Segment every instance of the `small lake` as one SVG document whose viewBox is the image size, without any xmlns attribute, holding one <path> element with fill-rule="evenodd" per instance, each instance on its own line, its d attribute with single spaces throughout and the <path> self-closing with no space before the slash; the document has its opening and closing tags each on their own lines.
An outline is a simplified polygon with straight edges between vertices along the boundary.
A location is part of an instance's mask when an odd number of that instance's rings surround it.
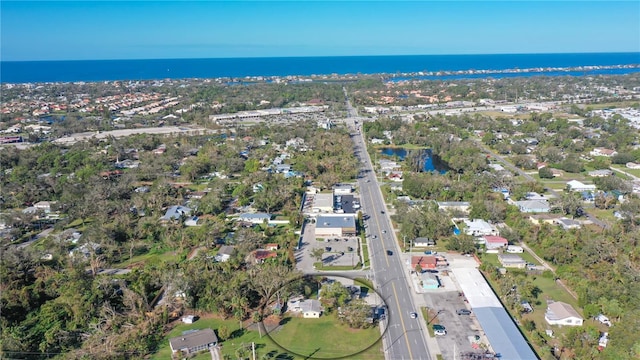
<svg viewBox="0 0 640 360">
<path fill-rule="evenodd" d="M 433 155 L 431 149 L 421 149 L 409 150 L 400 147 L 396 148 L 388 147 L 384 147 L 380 149 L 380 153 L 383 155 L 394 158 L 400 161 L 404 161 L 410 154 L 417 152 L 419 157 L 423 163 L 422 171 L 426 172 L 433 171 L 437 171 L 441 173 L 446 173 L 447 169 L 445 165 L 440 161 L 440 159 Z"/>
</svg>

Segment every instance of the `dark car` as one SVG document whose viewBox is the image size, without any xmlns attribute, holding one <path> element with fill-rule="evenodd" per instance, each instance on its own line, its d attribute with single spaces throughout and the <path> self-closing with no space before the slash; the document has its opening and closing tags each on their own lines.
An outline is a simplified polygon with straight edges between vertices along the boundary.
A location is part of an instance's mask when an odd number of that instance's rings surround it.
<svg viewBox="0 0 640 360">
<path fill-rule="evenodd" d="M 391 250 L 387 250 L 386 252 L 388 256 L 389 254 L 389 256 L 393 255 L 393 252 Z"/>
<path fill-rule="evenodd" d="M 470 315 L 471 313 L 471 311 L 467 309 L 459 309 L 458 311 L 457 309 L 457 314 L 460 315 Z"/>
<path fill-rule="evenodd" d="M 325 247 L 325 251 L 331 251 L 331 247 Z"/>
<path fill-rule="evenodd" d="M 383 210 L 379 211 L 382 213 L 380 214 L 385 214 L 385 211 Z"/>
</svg>

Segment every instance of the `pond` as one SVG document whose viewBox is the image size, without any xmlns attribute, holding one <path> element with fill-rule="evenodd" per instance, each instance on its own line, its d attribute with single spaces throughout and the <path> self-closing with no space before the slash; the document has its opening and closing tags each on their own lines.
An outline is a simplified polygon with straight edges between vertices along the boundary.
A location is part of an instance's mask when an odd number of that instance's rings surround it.
<svg viewBox="0 0 640 360">
<path fill-rule="evenodd" d="M 431 149 L 423 149 L 407 150 L 406 148 L 396 147 L 384 147 L 380 149 L 380 153 L 383 155 L 394 158 L 400 161 L 404 161 L 409 156 L 417 156 L 423 164 L 422 171 L 426 172 L 433 171 L 437 171 L 441 173 L 446 173 L 447 169 L 446 165 L 436 156 L 433 155 Z"/>
</svg>

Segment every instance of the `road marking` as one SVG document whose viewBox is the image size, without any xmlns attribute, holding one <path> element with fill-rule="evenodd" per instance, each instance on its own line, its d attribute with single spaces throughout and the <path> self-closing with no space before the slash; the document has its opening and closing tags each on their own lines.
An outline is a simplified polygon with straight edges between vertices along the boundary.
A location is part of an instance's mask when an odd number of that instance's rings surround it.
<svg viewBox="0 0 640 360">
<path fill-rule="evenodd" d="M 413 359 L 413 357 L 410 345 L 407 334 L 407 332 L 404 321 L 402 315 L 400 306 L 399 301 L 395 301 L 398 309 L 398 314 L 400 318 L 401 322 L 401 325 L 403 329 L 403 334 L 402 334 L 405 338 L 405 339 L 409 353 L 410 359 Z M 398 299 L 397 291 L 396 290 L 395 285 L 396 284 L 392 283 L 392 287 L 394 294 L 395 298 Z"/>
<path fill-rule="evenodd" d="M 375 221 L 378 232 L 380 234 L 380 238 L 379 239 L 386 256 L 386 254 L 387 250 L 384 244 L 382 237 L 381 229 L 380 228 L 379 221 L 377 221 L 377 214 L 374 214 L 376 221 Z M 370 190 L 369 195 L 368 193 L 372 207 L 375 208 L 372 195 L 372 191 Z M 390 267 L 389 259 L 387 255 L 385 258 L 388 267 Z"/>
</svg>

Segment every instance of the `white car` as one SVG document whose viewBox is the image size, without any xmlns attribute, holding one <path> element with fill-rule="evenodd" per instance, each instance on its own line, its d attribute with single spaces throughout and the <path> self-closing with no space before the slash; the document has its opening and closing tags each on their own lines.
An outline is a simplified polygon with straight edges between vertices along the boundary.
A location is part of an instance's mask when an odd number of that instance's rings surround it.
<svg viewBox="0 0 640 360">
<path fill-rule="evenodd" d="M 600 314 L 594 318 L 596 319 L 594 320 L 598 321 L 603 324 L 608 326 L 612 326 L 612 324 L 608 317 L 602 314 Z"/>
<path fill-rule="evenodd" d="M 416 312 L 412 312 L 411 311 L 410 316 L 412 319 L 416 319 L 417 318 L 417 314 Z"/>
</svg>

